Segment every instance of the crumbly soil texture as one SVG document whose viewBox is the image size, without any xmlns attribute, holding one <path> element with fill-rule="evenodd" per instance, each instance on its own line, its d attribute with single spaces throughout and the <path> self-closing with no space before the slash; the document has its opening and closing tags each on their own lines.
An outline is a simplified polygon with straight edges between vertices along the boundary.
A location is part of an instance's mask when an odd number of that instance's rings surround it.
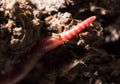
<svg viewBox="0 0 120 84">
<path fill-rule="evenodd" d="M 43 39 L 49 36 L 57 37 L 60 33 L 68 30 L 73 28 L 80 23 L 85 19 L 91 16 L 96 16 L 96 20 L 88 27 L 71 40 L 67 42 L 53 50 L 47 53 L 37 62 L 32 71 L 28 75 L 16 84 L 120 84 L 120 0 L 0 0 L 0 76 L 4 76 L 5 73 L 10 72 L 13 67 L 14 66 L 22 62 L 22 60 L 28 59 L 32 56 L 30 54 L 36 45 L 38 40 Z"/>
</svg>

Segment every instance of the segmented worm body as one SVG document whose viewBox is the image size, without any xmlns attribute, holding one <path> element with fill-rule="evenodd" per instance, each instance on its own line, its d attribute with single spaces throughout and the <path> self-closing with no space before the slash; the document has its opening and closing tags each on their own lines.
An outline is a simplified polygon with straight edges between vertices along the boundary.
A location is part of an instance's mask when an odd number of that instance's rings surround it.
<svg viewBox="0 0 120 84">
<path fill-rule="evenodd" d="M 14 69 L 7 73 L 2 76 L 0 76 L 0 84 L 14 84 L 18 82 L 24 78 L 34 67 L 35 65 L 43 55 L 47 52 L 52 51 L 50 50 L 54 49 L 60 45 L 61 45 L 73 38 L 73 37 L 79 33 L 87 27 L 94 21 L 96 17 L 94 16 L 92 16 L 90 17 L 79 24 L 74 28 L 71 29 L 60 34 L 56 37 L 48 37 L 42 40 L 41 40 L 38 42 L 36 47 L 32 50 L 31 51 L 31 58 L 23 60 L 22 63 L 21 63 L 17 66 L 14 67 Z"/>
<path fill-rule="evenodd" d="M 63 32 L 56 37 L 51 37 L 53 36 L 43 39 L 41 42 L 42 46 L 41 44 L 41 51 L 46 52 L 47 52 L 55 48 L 60 45 L 65 43 L 66 42 L 70 40 L 79 33 L 87 27 L 94 21 L 96 17 L 94 16 L 92 16 L 88 18 L 73 28 L 67 31 Z"/>
</svg>

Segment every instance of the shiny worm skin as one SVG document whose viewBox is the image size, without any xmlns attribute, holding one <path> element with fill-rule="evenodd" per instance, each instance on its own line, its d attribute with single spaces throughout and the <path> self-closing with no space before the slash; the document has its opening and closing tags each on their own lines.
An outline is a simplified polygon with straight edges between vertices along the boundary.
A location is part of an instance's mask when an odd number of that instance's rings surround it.
<svg viewBox="0 0 120 84">
<path fill-rule="evenodd" d="M 51 37 L 53 36 L 44 39 L 42 40 L 41 41 L 41 51 L 46 52 L 47 52 L 59 46 L 60 45 L 61 45 L 70 40 L 79 33 L 81 32 L 87 27 L 91 24 L 93 23 L 93 22 L 96 18 L 96 16 L 92 16 L 83 21 L 79 24 L 73 28 L 67 31 L 63 32 L 56 37 Z"/>
<path fill-rule="evenodd" d="M 3 74 L 5 75 L 0 75 L 0 84 L 15 84 L 17 83 L 25 77 L 34 67 L 39 60 L 39 59 L 43 58 L 42 57 L 45 53 L 50 51 L 54 49 L 60 45 L 61 45 L 73 38 L 75 36 L 91 24 L 92 24 L 92 23 L 95 19 L 96 17 L 94 16 L 92 16 L 88 18 L 73 28 L 60 34 L 56 37 L 48 37 L 42 40 L 39 40 L 37 43 L 36 47 L 33 49 L 32 49 L 30 53 L 31 57 L 31 58 L 23 60 L 20 64 L 16 65 L 10 72 Z"/>
</svg>

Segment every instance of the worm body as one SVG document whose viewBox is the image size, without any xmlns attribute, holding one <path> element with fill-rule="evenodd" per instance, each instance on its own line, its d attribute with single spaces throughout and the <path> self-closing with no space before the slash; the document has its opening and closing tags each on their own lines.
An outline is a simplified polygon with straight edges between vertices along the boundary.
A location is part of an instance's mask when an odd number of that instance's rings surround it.
<svg viewBox="0 0 120 84">
<path fill-rule="evenodd" d="M 74 28 L 71 29 L 62 33 L 55 37 L 48 37 L 42 40 L 38 40 L 40 41 L 36 44 L 41 46 L 36 46 L 32 51 L 31 49 L 31 54 L 30 52 L 31 57 L 30 59 L 26 59 L 22 61 L 23 62 L 18 65 L 14 67 L 14 69 L 7 73 L 1 76 L 0 74 L 0 84 L 14 84 L 18 82 L 24 78 L 34 67 L 35 65 L 39 60 L 45 53 L 50 51 L 50 50 L 54 49 L 60 45 L 61 45 L 73 38 L 73 37 L 79 33 L 87 27 L 95 20 L 95 16 L 91 16 L 93 17 L 90 17 L 79 24 Z"/>
<path fill-rule="evenodd" d="M 41 43 L 41 51 L 46 52 L 47 52 L 53 49 L 62 44 L 63 44 L 71 39 L 83 30 L 87 27 L 94 21 L 96 17 L 94 16 L 92 16 L 88 18 L 73 28 L 67 31 L 63 32 L 56 37 L 52 37 L 52 36 L 42 40 Z"/>
<path fill-rule="evenodd" d="M 61 37 L 62 37 L 64 41 L 69 41 L 71 39 L 83 30 L 87 27 L 94 21 L 96 17 L 94 16 L 92 16 L 88 18 L 76 26 L 74 27 L 76 28 L 72 28 L 72 29 L 65 32 L 61 33 Z"/>
</svg>

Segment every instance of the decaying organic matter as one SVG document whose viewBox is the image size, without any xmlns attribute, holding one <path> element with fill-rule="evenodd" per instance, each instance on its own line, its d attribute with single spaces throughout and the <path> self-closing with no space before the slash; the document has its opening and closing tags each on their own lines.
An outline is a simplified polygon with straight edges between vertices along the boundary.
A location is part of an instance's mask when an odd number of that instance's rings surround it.
<svg viewBox="0 0 120 84">
<path fill-rule="evenodd" d="M 1 57 L 0 66 L 0 73 L 2 74 L 6 73 L 4 71 L 11 69 L 11 67 L 14 63 L 18 63 L 22 61 L 20 60 L 24 57 L 25 53 L 30 52 L 31 48 L 35 45 L 36 41 L 39 39 L 40 35 L 41 24 L 40 19 L 40 13 L 37 9 L 33 9 L 34 7 L 31 3 L 27 3 L 26 5 L 26 1 L 22 2 L 21 2 L 14 0 L 5 0 L 2 4 L 0 10 L 0 43 L 0 59 Z M 2 71 L 2 69 L 6 69 Z"/>
<path fill-rule="evenodd" d="M 119 26 L 120 18 L 120 0 L 61 0 L 0 0 L 0 84 L 15 84 L 13 83 L 22 84 L 80 84 L 78 83 L 85 84 L 119 84 L 120 82 L 119 77 L 120 79 L 120 56 L 119 58 L 120 52 L 119 48 L 120 46 L 120 24 Z M 92 22 L 80 33 L 71 39 L 76 31 L 74 28 L 77 25 L 83 23 L 86 18 L 91 16 L 96 16 L 96 20 L 92 23 Z M 66 40 L 70 38 L 71 40 L 64 43 L 60 46 L 56 45 L 58 43 L 53 43 L 53 40 L 58 42 L 61 40 L 58 38 L 63 38 L 64 36 Z M 42 48 L 51 44 L 50 51 Z M 68 35 L 65 32 L 73 30 L 75 31 Z M 53 50 L 54 47 L 59 46 Z M 50 42 L 52 38 L 52 43 Z"/>
</svg>

